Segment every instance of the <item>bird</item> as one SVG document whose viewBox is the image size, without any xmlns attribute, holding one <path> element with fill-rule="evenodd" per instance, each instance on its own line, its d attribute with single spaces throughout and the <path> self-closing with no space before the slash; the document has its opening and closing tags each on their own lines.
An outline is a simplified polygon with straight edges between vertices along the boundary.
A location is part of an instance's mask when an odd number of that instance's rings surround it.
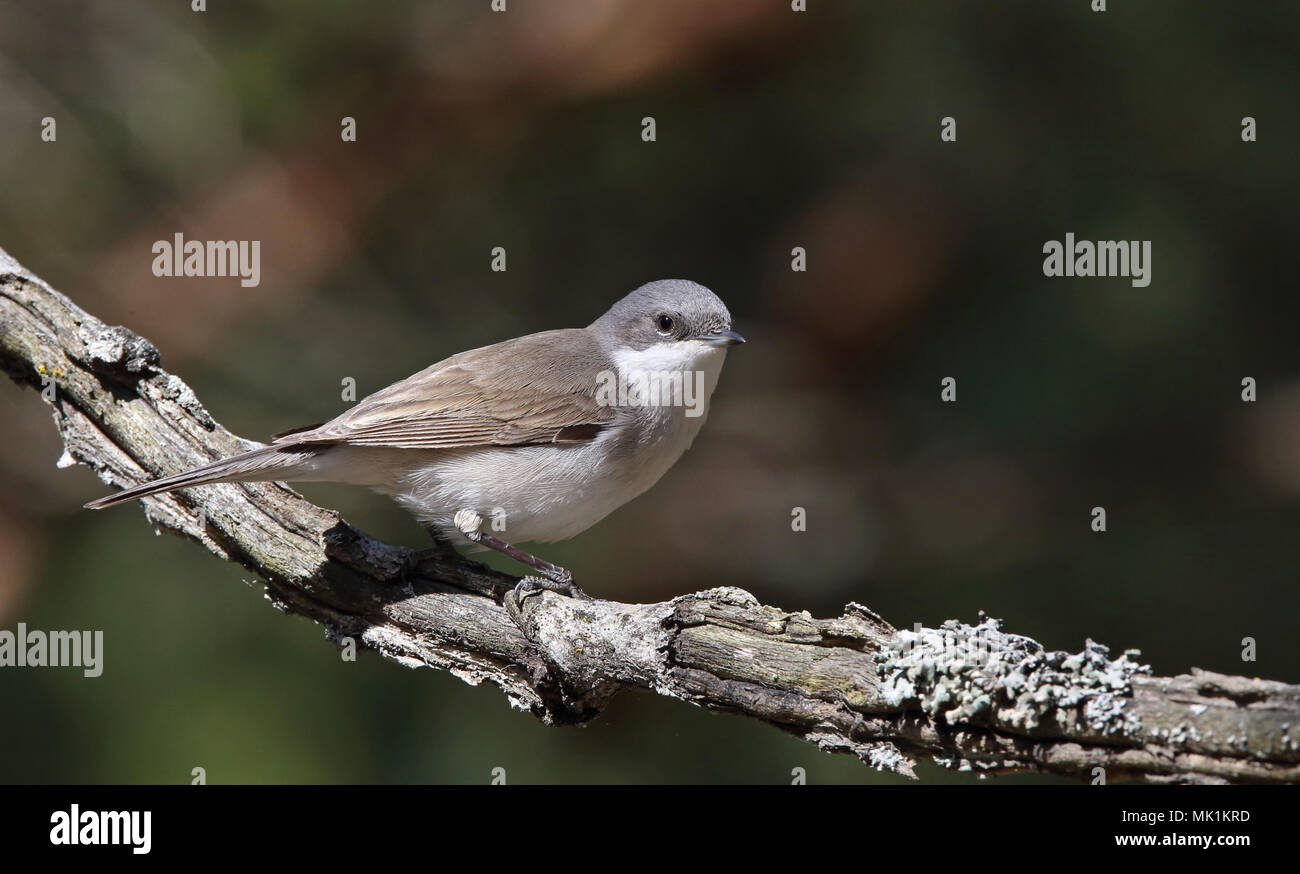
<svg viewBox="0 0 1300 874">
<path fill-rule="evenodd" d="M 690 447 L 702 427 L 729 347 L 744 343 L 723 301 L 707 287 L 685 279 L 648 282 L 623 297 L 587 327 L 543 331 L 458 353 L 368 396 L 332 420 L 275 434 L 271 442 L 230 457 L 134 486 L 85 504 L 86 509 L 100 509 L 161 493 L 210 484 L 261 481 L 327 481 L 365 486 L 391 497 L 417 518 L 438 543 L 499 550 L 536 572 L 523 577 L 510 595 L 515 617 L 523 598 L 542 589 L 587 599 L 569 571 L 516 547 L 519 542 L 547 543 L 575 537 L 654 485 Z"/>
</svg>

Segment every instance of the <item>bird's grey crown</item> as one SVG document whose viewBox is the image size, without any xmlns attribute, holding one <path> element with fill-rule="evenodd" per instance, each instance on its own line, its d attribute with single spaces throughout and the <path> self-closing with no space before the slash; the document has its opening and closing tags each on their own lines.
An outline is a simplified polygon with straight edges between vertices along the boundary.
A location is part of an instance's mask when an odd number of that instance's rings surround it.
<svg viewBox="0 0 1300 874">
<path fill-rule="evenodd" d="M 731 329 L 731 316 L 722 300 L 709 289 L 690 280 L 669 279 L 651 282 L 641 286 L 614 304 L 604 315 L 589 326 L 603 343 L 612 342 L 627 348 L 642 349 L 667 340 L 696 338 Z M 667 337 L 657 330 L 656 321 L 661 314 L 673 318 L 673 329 Z"/>
</svg>

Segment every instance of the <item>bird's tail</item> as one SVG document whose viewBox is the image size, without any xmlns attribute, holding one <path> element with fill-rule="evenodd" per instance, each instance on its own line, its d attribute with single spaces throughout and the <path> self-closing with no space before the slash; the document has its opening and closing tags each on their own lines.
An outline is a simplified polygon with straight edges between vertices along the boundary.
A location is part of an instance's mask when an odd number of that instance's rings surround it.
<svg viewBox="0 0 1300 874">
<path fill-rule="evenodd" d="M 290 447 L 271 445 L 252 450 L 180 473 L 130 487 L 83 505 L 89 509 L 102 509 L 128 501 L 176 489 L 221 482 L 262 481 L 288 478 L 293 470 L 316 455 L 317 450 L 296 446 Z"/>
</svg>

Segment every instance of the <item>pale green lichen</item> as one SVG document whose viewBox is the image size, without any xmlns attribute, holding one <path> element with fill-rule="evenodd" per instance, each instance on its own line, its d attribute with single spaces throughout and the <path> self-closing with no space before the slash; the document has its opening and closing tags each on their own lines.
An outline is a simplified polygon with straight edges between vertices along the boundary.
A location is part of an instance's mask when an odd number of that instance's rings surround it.
<svg viewBox="0 0 1300 874">
<path fill-rule="evenodd" d="M 1028 733 L 1048 722 L 1078 722 L 1102 736 L 1135 735 L 1141 728 L 1136 717 L 1125 708 L 1132 676 L 1150 673 L 1150 667 L 1137 662 L 1138 651 L 1130 650 L 1111 660 L 1108 648 L 1089 639 L 1080 653 L 1047 651 L 1034 640 L 1000 631 L 1000 621 L 984 616 L 975 627 L 951 619 L 936 629 L 899 630 L 892 645 L 876 654 L 882 695 L 887 703 L 900 709 L 918 705 L 932 719 L 952 725 L 967 723 L 999 726 Z"/>
</svg>

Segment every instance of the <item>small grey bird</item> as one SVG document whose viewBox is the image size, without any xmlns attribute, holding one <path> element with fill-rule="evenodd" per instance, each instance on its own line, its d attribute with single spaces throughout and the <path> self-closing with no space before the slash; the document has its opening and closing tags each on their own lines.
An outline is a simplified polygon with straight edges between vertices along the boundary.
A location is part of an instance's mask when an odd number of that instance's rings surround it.
<svg viewBox="0 0 1300 874">
<path fill-rule="evenodd" d="M 250 481 L 330 481 L 368 486 L 399 501 L 441 542 L 470 542 L 505 553 L 541 574 L 524 578 L 514 592 L 514 609 L 525 595 L 542 587 L 584 598 L 568 571 L 513 547 L 510 542 L 562 540 L 582 532 L 655 484 L 690 446 L 701 427 L 728 348 L 745 340 L 733 330 L 727 306 L 709 289 L 685 280 L 662 280 L 639 287 L 586 328 L 547 331 L 456 354 L 370 396 L 331 421 L 274 435 L 270 444 L 181 473 L 132 487 L 84 505 L 93 510 L 172 490 L 215 483 Z M 483 531 L 486 518 L 505 539 Z"/>
</svg>

